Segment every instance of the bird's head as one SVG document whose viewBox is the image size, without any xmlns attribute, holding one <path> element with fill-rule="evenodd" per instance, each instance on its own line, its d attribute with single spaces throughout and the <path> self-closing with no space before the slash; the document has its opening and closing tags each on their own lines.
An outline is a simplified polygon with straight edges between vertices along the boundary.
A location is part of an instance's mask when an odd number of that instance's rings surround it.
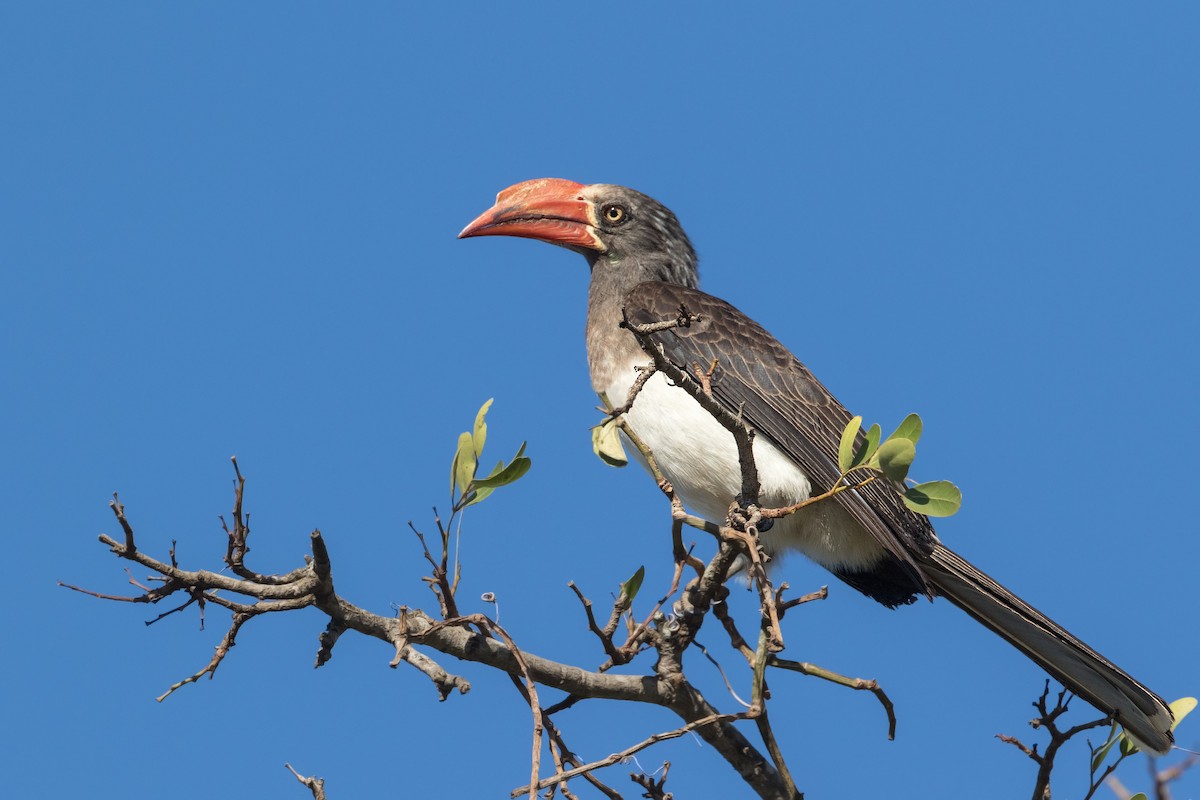
<svg viewBox="0 0 1200 800">
<path fill-rule="evenodd" d="M 657 280 L 694 287 L 698 282 L 697 257 L 691 244 L 674 214 L 654 199 L 627 187 L 605 184 L 586 185 L 562 179 L 547 178 L 522 182 L 500 192 L 494 205 L 462 230 L 458 238 L 492 235 L 504 235 L 535 239 L 571 249 L 584 255 L 595 270 L 620 272 L 638 280 Z"/>
</svg>

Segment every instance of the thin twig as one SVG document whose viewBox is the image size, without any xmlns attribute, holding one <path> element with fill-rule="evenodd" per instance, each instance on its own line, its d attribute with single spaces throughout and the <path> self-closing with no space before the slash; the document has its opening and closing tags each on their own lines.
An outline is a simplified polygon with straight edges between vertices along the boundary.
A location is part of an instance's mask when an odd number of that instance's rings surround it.
<svg viewBox="0 0 1200 800">
<path fill-rule="evenodd" d="M 308 788 L 312 793 L 314 800 L 325 800 L 326 796 L 324 788 L 325 783 L 323 779 L 315 776 L 307 777 L 301 775 L 289 764 L 285 762 L 285 767 L 290 771 L 297 780 Z"/>
<path fill-rule="evenodd" d="M 797 797 L 799 793 L 769 721 L 766 700 L 768 696 L 765 675 L 770 656 L 769 651 L 771 644 L 770 621 L 764 618 L 760 630 L 760 637 L 755 656 L 753 692 L 753 710 L 759 712 L 754 715 L 755 723 L 784 785 L 788 797 Z"/>
<path fill-rule="evenodd" d="M 197 681 L 206 674 L 211 678 L 215 676 L 215 672 L 224 658 L 235 645 L 236 636 L 243 624 L 251 619 L 252 615 L 243 613 L 239 613 L 234 615 L 230 628 L 216 648 L 213 658 L 205 667 L 196 673 L 174 684 L 164 693 L 156 698 L 156 702 L 161 702 L 175 691 L 183 686 Z"/>
<path fill-rule="evenodd" d="M 728 605 L 723 599 L 713 604 L 713 612 L 724 628 L 729 636 L 731 646 L 742 654 L 752 667 L 755 660 L 755 651 L 751 649 L 745 639 L 737 629 L 730 613 Z"/>
<path fill-rule="evenodd" d="M 676 560 L 671 583 L 666 593 L 659 599 L 650 612 L 642 622 L 638 624 L 630 634 L 625 644 L 619 649 L 622 654 L 625 664 L 636 655 L 645 634 L 651 624 L 656 618 L 662 607 L 678 590 L 685 562 Z"/>
<path fill-rule="evenodd" d="M 58 580 L 58 586 L 100 599 L 119 602 L 138 603 L 156 603 L 164 597 L 168 596 L 184 588 L 183 584 L 175 582 L 168 581 L 156 589 L 147 589 L 144 594 L 135 596 L 112 595 L 101 593 L 63 582 Z"/>
<path fill-rule="evenodd" d="M 136 549 L 134 538 L 134 533 L 131 525 L 127 519 L 124 512 L 124 506 L 120 503 L 118 493 L 113 492 L 113 500 L 109 502 L 109 506 L 112 510 L 118 521 L 124 533 L 125 539 L 125 549 L 132 554 Z"/>
<path fill-rule="evenodd" d="M 871 692 L 879 701 L 885 710 L 888 721 L 888 740 L 895 740 L 896 720 L 893 703 L 875 679 L 851 678 L 807 662 L 792 661 L 772 656 L 768 661 L 769 666 L 793 671 L 820 678 L 851 689 Z"/>
<path fill-rule="evenodd" d="M 1065 731 L 1060 730 L 1057 725 L 1057 719 L 1068 711 L 1071 696 L 1065 687 L 1058 693 L 1053 707 L 1049 707 L 1050 682 L 1047 678 L 1042 694 L 1033 704 L 1039 713 L 1038 717 L 1030 721 L 1031 728 L 1046 730 L 1051 738 L 1043 753 L 1039 753 L 1036 745 L 1028 747 L 1014 737 L 997 734 L 997 738 L 1019 749 L 1039 766 L 1032 796 L 1036 800 L 1042 800 L 1049 797 L 1051 776 L 1057 754 L 1062 746 L 1073 737 L 1083 732 L 1111 722 L 1110 718 L 1106 717 L 1077 725 Z M 1093 795 L 1099 783 L 1093 783 L 1087 797 Z"/>
<path fill-rule="evenodd" d="M 525 683 L 524 689 L 528 694 L 528 700 L 534 719 L 532 754 L 531 780 L 528 793 L 530 800 L 536 800 L 539 779 L 542 742 L 545 725 L 545 720 L 539 700 L 535 681 L 523 654 L 509 634 L 500 625 L 481 614 L 475 614 L 448 621 L 445 624 L 466 622 L 487 630 L 498 636 L 508 648 L 518 665 Z"/>
<path fill-rule="evenodd" d="M 625 404 L 619 407 L 611 409 L 606 412 L 610 419 L 615 419 L 631 410 L 635 400 L 649 379 L 658 371 L 652 362 L 651 364 L 635 367 L 638 373 L 637 377 L 629 390 Z"/>
<path fill-rule="evenodd" d="M 642 741 L 617 753 L 611 754 L 607 758 L 592 762 L 558 775 L 540 781 L 536 787 L 526 785 L 511 791 L 509 797 L 516 798 L 524 794 L 529 794 L 531 789 L 543 789 L 567 779 L 618 763 L 638 752 L 659 742 L 677 738 L 691 731 L 713 724 L 748 719 L 748 712 L 734 714 L 712 714 L 671 731 L 653 735 Z"/>
<path fill-rule="evenodd" d="M 695 641 L 695 646 L 699 648 L 705 657 L 718 671 L 728 691 L 734 700 L 746 708 L 751 708 L 752 704 L 745 701 L 737 694 L 723 668 L 720 664 L 699 641 Z"/>
<path fill-rule="evenodd" d="M 631 773 L 630 777 L 632 781 L 647 791 L 642 796 L 650 800 L 672 800 L 673 794 L 665 791 L 664 787 L 672 762 L 664 761 L 658 780 L 654 780 L 653 775 L 642 773 Z"/>
<path fill-rule="evenodd" d="M 822 586 L 818 590 L 779 604 L 778 600 L 782 598 L 777 597 L 777 605 L 779 613 L 781 619 L 786 611 L 794 607 L 810 602 L 824 600 L 828 598 L 828 586 Z M 785 588 L 781 585 L 781 591 Z"/>
<path fill-rule="evenodd" d="M 630 602 L 623 593 L 617 599 L 614 603 L 609 623 L 602 630 L 598 625 L 592 611 L 592 603 L 582 593 L 573 581 L 569 581 L 568 586 L 577 596 L 584 608 L 589 628 L 599 640 L 611 663 L 616 663 L 621 658 L 621 654 L 612 641 L 612 635 L 616 628 L 621 615 L 628 609 Z"/>
</svg>

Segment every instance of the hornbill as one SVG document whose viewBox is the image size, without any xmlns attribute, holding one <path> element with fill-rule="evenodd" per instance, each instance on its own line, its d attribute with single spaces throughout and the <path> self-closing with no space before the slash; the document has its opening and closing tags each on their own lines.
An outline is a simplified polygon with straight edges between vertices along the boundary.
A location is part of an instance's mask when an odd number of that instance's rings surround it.
<svg viewBox="0 0 1200 800">
<path fill-rule="evenodd" d="M 458 237 L 501 235 L 532 238 L 582 253 L 591 268 L 586 333 L 587 354 L 593 388 L 615 404 L 624 403 L 638 372 L 650 360 L 623 320 L 638 325 L 679 318 L 683 308 L 693 321 L 650 334 L 654 345 L 683 372 L 695 365 L 713 365 L 710 394 L 754 429 L 753 451 L 761 485 L 760 506 L 786 507 L 832 487 L 839 478 L 837 447 L 851 415 L 787 348 L 735 307 L 698 289 L 697 255 L 674 214 L 654 199 L 626 187 L 605 184 L 585 185 L 558 178 L 526 181 L 499 192 L 495 205 L 469 224 Z M 1160 697 L 940 542 L 926 516 L 909 511 L 892 485 L 876 480 L 864 488 L 844 491 L 774 522 L 759 538 L 768 555 L 796 549 L 859 591 L 891 608 L 913 602 L 918 595 L 945 597 L 1029 657 L 1071 691 L 1111 716 L 1149 750 L 1164 754 L 1173 745 L 1172 712 Z M 735 438 L 692 397 L 658 372 L 643 386 L 626 415 L 626 422 L 652 452 L 660 469 L 688 508 L 709 521 L 722 523 L 742 484 Z"/>
</svg>

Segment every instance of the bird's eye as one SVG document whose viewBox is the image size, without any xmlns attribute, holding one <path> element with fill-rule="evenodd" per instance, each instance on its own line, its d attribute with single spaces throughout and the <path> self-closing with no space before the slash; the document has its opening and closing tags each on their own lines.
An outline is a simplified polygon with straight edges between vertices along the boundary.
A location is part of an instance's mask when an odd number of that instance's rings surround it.
<svg viewBox="0 0 1200 800">
<path fill-rule="evenodd" d="M 613 225 L 619 225 L 626 221 L 628 217 L 628 212 L 624 206 L 613 204 L 602 207 L 601 216 L 606 223 Z"/>
</svg>

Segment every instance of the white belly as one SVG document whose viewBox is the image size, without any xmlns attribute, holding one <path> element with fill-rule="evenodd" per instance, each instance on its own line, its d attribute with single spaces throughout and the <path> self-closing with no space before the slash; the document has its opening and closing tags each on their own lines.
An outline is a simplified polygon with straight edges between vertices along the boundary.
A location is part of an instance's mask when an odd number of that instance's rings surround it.
<svg viewBox="0 0 1200 800">
<path fill-rule="evenodd" d="M 734 437 L 683 390 L 670 385 L 661 373 L 654 375 L 642 389 L 626 417 L 633 431 L 648 445 L 663 472 L 689 511 L 714 523 L 724 524 L 731 503 L 740 491 L 742 481 Z M 820 501 L 789 517 L 775 521 L 773 528 L 761 535 L 764 548 L 775 557 L 796 549 L 825 567 L 859 569 L 873 565 L 883 557 L 883 550 L 834 500 Z M 808 499 L 812 490 L 808 479 L 797 465 L 761 434 L 754 439 L 754 455 L 761 485 L 760 506 L 782 507 Z M 608 386 L 606 395 L 613 404 L 623 404 L 636 373 L 631 369 Z M 627 449 L 645 467 L 645 462 L 632 444 L 626 441 Z"/>
</svg>

